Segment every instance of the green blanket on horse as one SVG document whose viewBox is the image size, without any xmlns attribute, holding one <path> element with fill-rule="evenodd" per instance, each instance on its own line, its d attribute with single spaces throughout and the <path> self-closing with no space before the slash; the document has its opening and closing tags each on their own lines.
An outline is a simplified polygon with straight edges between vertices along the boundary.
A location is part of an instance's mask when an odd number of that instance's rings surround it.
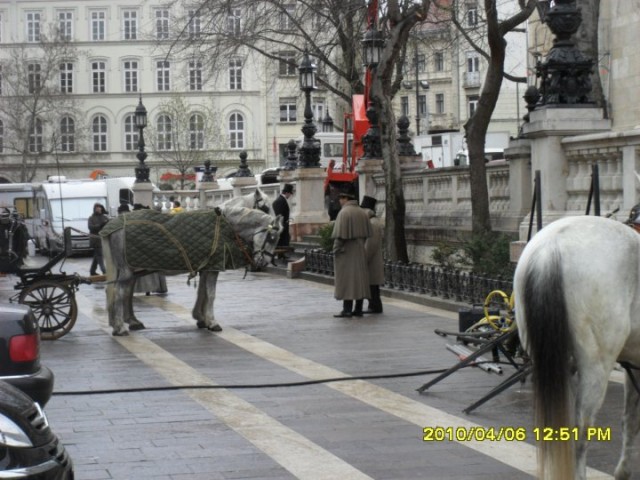
<svg viewBox="0 0 640 480">
<path fill-rule="evenodd" d="M 133 269 L 158 270 L 168 272 L 185 272 L 194 273 L 202 270 L 217 271 L 240 268 L 250 263 L 250 253 L 224 216 L 215 210 L 206 210 L 173 214 L 160 213 L 152 210 L 137 210 L 110 220 L 100 232 L 100 236 L 106 236 L 124 228 L 124 244 L 125 259 L 129 267 Z"/>
</svg>

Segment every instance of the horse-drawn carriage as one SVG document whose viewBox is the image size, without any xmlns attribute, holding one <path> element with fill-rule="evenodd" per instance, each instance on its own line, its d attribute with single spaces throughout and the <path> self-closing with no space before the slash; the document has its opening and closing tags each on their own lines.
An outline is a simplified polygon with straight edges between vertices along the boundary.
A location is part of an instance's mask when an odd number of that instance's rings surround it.
<svg viewBox="0 0 640 480">
<path fill-rule="evenodd" d="M 265 257 L 272 259 L 282 227 L 280 218 L 272 215 L 270 198 L 258 189 L 253 193 L 230 200 L 213 210 L 186 212 L 176 215 L 158 213 L 150 210 L 134 212 L 112 220 L 102 232 L 107 268 L 107 306 L 114 335 L 126 335 L 129 329 L 136 330 L 145 326 L 134 317 L 132 298 L 135 281 L 142 275 L 155 272 L 200 274 L 200 281 L 193 315 L 199 327 L 218 332 L 221 328 L 213 318 L 213 305 L 218 271 L 253 264 L 264 265 L 267 261 Z M 27 253 L 28 232 L 24 222 L 15 209 L 1 207 L 0 212 L 0 273 L 14 273 L 21 279 L 14 288 L 20 291 L 10 299 L 30 306 L 40 326 L 41 338 L 52 340 L 62 337 L 74 327 L 78 312 L 75 293 L 81 283 L 90 284 L 93 279 L 63 272 L 53 273 L 52 268 L 72 253 L 70 227 L 64 230 L 65 249 L 41 267 L 25 268 L 24 263 Z M 142 259 L 152 262 L 141 266 L 136 262 Z M 146 234 L 140 237 L 134 234 L 142 229 Z"/>
</svg>

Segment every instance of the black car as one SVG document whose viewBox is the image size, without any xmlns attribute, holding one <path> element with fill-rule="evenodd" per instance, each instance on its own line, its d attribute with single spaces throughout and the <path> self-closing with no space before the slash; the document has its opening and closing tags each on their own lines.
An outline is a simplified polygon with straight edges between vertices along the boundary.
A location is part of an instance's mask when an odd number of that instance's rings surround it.
<svg viewBox="0 0 640 480">
<path fill-rule="evenodd" d="M 46 416 L 39 405 L 18 389 L 3 381 L 0 381 L 0 479 L 58 480 L 74 480 L 74 475 L 72 461 L 63 446 L 50 428 Z"/>
<path fill-rule="evenodd" d="M 40 336 L 37 322 L 29 306 L 18 304 L 2 304 L 0 308 L 0 379 L 23 391 L 44 408 L 50 398 L 53 390 L 54 376 L 50 369 L 40 364 Z"/>
</svg>

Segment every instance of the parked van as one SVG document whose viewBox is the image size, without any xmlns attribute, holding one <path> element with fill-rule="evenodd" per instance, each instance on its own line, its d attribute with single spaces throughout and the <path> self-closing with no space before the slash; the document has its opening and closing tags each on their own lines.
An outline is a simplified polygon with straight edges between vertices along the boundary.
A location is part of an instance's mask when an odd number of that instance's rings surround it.
<svg viewBox="0 0 640 480">
<path fill-rule="evenodd" d="M 0 184 L 0 208 L 7 208 L 14 209 L 25 219 L 29 219 L 33 217 L 33 199 L 34 185 L 29 183 L 8 183 L 6 184 Z"/>
<path fill-rule="evenodd" d="M 28 224 L 31 236 L 34 240 L 37 248 L 42 251 L 56 253 L 63 251 L 63 232 L 65 227 L 72 227 L 71 235 L 72 251 L 77 253 L 90 251 L 89 239 L 87 222 L 89 217 L 93 212 L 94 203 L 102 203 L 111 216 L 115 216 L 121 201 L 133 204 L 133 194 L 131 190 L 135 177 L 72 180 L 62 176 L 52 176 L 45 182 L 35 187 L 33 196 L 34 207 L 33 218 Z"/>
</svg>

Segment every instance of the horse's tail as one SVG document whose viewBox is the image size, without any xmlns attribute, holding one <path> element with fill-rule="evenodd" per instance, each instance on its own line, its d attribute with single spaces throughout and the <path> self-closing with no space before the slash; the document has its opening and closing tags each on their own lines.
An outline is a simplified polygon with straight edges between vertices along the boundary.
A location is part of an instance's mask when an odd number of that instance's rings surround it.
<svg viewBox="0 0 640 480">
<path fill-rule="evenodd" d="M 573 426 L 573 411 L 570 399 L 570 362 L 572 347 L 562 274 L 560 253 L 555 245 L 534 252 L 528 257 L 529 262 L 524 264 L 525 271 L 518 289 L 517 295 L 522 305 L 516 305 L 519 314 L 524 315 L 526 345 L 533 364 L 533 377 L 535 424 L 539 446 L 538 452 L 539 478 L 565 480 L 574 478 L 575 463 L 573 441 L 559 441 L 556 434 L 564 430 L 567 434 Z"/>
</svg>

